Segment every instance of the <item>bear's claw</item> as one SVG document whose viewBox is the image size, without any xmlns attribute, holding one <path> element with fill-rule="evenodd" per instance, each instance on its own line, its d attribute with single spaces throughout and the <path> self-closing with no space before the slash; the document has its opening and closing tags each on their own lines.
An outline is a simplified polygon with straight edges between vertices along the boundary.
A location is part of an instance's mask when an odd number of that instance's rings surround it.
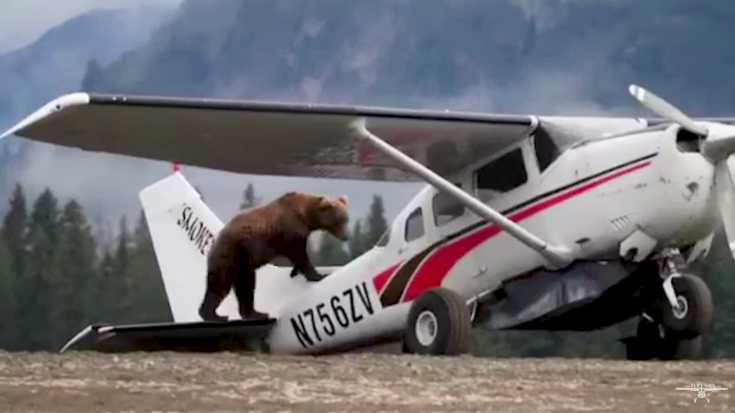
<svg viewBox="0 0 735 413">
<path fill-rule="evenodd" d="M 327 277 L 326 276 L 326 275 L 318 273 L 316 273 L 316 274 L 310 277 L 304 277 L 310 282 L 317 282 L 322 280 Z"/>
</svg>

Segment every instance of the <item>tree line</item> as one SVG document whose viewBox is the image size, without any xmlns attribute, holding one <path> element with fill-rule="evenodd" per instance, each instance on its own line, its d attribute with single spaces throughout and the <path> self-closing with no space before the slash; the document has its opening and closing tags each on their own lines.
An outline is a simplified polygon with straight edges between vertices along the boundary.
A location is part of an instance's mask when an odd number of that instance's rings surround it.
<svg viewBox="0 0 735 413">
<path fill-rule="evenodd" d="M 121 323 L 163 322 L 172 320 L 150 237 L 142 210 L 133 221 L 123 215 L 114 231 L 93 227 L 82 205 L 73 199 L 63 202 L 48 188 L 30 202 L 22 185 L 17 183 L 6 205 L 0 231 L 0 348 L 11 351 L 56 351 L 81 329 L 94 322 Z M 473 352 L 477 355 L 507 357 L 624 357 L 624 347 L 615 340 L 634 333 L 636 319 L 592 333 L 491 331 L 476 327 L 473 331 Z M 730 276 L 735 267 L 722 233 L 718 231 L 710 257 L 693 269 L 703 275 L 713 291 L 716 304 L 716 333 L 706 341 L 714 357 L 731 357 L 735 348 L 735 301 L 730 298 L 735 292 L 735 277 Z M 326 234 L 319 243 L 311 243 L 309 253 L 316 265 L 325 266 L 342 265 L 371 248 L 388 228 L 382 197 L 375 195 L 366 216 L 353 221 L 351 238 L 345 244 Z M 240 209 L 258 206 L 262 202 L 251 183 L 243 192 Z"/>
<path fill-rule="evenodd" d="M 172 320 L 153 247 L 142 209 L 132 223 L 125 215 L 118 221 L 116 231 L 94 228 L 82 205 L 74 198 L 64 203 L 48 188 L 34 200 L 28 200 L 22 184 L 16 184 L 6 206 L 0 231 L 0 348 L 11 351 L 57 351 L 75 334 L 89 324 L 98 322 L 121 323 L 163 322 Z M 375 195 L 368 216 L 354 221 L 350 242 L 346 245 L 330 236 L 325 236 L 320 244 L 310 243 L 310 255 L 317 266 L 341 265 L 360 255 L 376 242 L 387 228 L 382 197 Z M 245 188 L 240 206 L 243 210 L 262 203 L 252 184 Z"/>
</svg>

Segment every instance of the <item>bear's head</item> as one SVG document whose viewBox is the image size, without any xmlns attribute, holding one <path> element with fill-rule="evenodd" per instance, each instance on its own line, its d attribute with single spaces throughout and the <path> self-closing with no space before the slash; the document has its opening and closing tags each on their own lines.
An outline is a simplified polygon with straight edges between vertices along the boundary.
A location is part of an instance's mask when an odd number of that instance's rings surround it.
<svg viewBox="0 0 735 413">
<path fill-rule="evenodd" d="M 335 199 L 327 196 L 319 196 L 315 198 L 310 212 L 311 226 L 314 228 L 326 231 L 342 241 L 348 240 L 349 236 L 349 225 L 348 202 L 348 197 L 344 195 Z"/>
</svg>

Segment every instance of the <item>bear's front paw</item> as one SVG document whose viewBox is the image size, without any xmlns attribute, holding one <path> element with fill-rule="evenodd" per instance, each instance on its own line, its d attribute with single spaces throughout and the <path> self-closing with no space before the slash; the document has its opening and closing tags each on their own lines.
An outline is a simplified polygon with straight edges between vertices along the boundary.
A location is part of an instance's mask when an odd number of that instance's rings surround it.
<svg viewBox="0 0 735 413">
<path fill-rule="evenodd" d="M 320 281 L 326 277 L 326 275 L 319 273 L 315 273 L 311 275 L 307 277 L 306 276 L 307 281 L 312 282 L 316 282 Z"/>
</svg>

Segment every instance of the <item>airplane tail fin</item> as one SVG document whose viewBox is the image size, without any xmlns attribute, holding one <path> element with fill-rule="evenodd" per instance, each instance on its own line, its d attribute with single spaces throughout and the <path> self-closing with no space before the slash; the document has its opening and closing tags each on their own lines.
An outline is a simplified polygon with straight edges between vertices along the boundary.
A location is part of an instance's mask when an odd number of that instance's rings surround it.
<svg viewBox="0 0 735 413">
<path fill-rule="evenodd" d="M 206 289 L 207 255 L 215 238 L 225 225 L 204 202 L 201 196 L 176 168 L 173 174 L 141 190 L 139 194 L 172 314 L 175 322 L 190 322 L 201 321 L 198 310 Z M 302 277 L 290 278 L 291 267 L 280 267 L 269 264 L 256 271 L 255 309 L 276 316 L 279 307 L 312 285 Z M 237 302 L 232 290 L 219 307 L 217 313 L 230 319 L 240 319 Z M 340 267 L 318 267 L 317 271 L 327 274 Z"/>
<path fill-rule="evenodd" d="M 223 228 L 224 224 L 204 203 L 200 195 L 189 183 L 178 170 L 173 174 L 143 189 L 139 194 L 171 311 L 175 322 L 201 321 L 198 311 L 206 287 L 207 252 L 219 231 Z M 221 313 L 231 314 L 233 303 L 236 315 L 237 305 L 228 297 L 219 308 Z"/>
</svg>

